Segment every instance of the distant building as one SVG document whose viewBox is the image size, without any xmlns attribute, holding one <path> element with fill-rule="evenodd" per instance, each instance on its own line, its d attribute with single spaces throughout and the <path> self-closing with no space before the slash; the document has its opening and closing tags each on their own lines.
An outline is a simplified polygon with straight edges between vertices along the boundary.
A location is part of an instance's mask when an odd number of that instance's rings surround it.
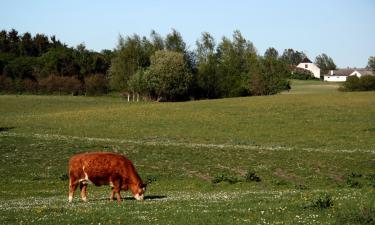
<svg viewBox="0 0 375 225">
<path fill-rule="evenodd" d="M 303 68 L 301 69 L 307 70 L 313 73 L 314 77 L 320 79 L 320 68 L 318 67 L 313 63 L 307 58 L 307 57 L 303 59 L 301 63 L 296 66 L 299 68 Z"/>
<path fill-rule="evenodd" d="M 324 81 L 333 82 L 345 82 L 348 76 L 356 76 L 360 78 L 362 76 L 369 75 L 373 75 L 372 71 L 371 71 L 367 69 L 359 69 L 353 68 L 355 69 L 349 68 L 345 69 L 331 70 L 329 73 L 329 74 L 324 75 Z"/>
</svg>

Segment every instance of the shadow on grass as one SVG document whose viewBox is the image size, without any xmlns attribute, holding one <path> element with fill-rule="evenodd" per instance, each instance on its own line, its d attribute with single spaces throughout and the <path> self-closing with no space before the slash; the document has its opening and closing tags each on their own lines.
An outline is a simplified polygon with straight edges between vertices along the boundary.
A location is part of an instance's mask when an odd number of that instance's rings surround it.
<svg viewBox="0 0 375 225">
<path fill-rule="evenodd" d="M 150 200 L 158 200 L 167 198 L 167 196 L 163 195 L 146 195 L 144 198 L 145 201 Z M 120 198 L 124 201 L 135 201 L 137 200 L 133 197 L 128 196 L 126 197 L 125 197 Z M 100 198 L 96 199 L 89 199 L 89 201 L 108 201 L 111 199 L 107 198 Z M 114 201 L 116 201 L 116 198 L 113 198 Z"/>
<path fill-rule="evenodd" d="M 16 127 L 0 127 L 0 132 L 3 132 L 11 130 L 15 128 Z"/>
</svg>

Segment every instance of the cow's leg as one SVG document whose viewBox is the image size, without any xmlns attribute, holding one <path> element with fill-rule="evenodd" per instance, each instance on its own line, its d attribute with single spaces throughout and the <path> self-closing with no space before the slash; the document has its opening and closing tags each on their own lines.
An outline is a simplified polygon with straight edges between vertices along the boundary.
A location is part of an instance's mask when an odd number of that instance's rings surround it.
<svg viewBox="0 0 375 225">
<path fill-rule="evenodd" d="M 69 196 L 68 198 L 69 202 L 72 202 L 73 198 L 73 195 L 75 191 L 78 186 L 78 181 L 75 180 L 71 178 L 70 179 L 69 192 Z"/>
<path fill-rule="evenodd" d="M 115 194 L 114 188 L 112 186 L 111 191 L 110 201 L 113 201 Z"/>
<path fill-rule="evenodd" d="M 121 201 L 121 193 L 120 195 L 121 188 L 121 184 L 120 180 L 115 181 L 113 183 L 114 187 L 113 188 L 113 192 L 117 194 L 117 202 L 120 203 Z"/>
<path fill-rule="evenodd" d="M 81 197 L 84 202 L 88 201 L 87 200 L 87 183 L 82 182 L 80 183 Z"/>
</svg>

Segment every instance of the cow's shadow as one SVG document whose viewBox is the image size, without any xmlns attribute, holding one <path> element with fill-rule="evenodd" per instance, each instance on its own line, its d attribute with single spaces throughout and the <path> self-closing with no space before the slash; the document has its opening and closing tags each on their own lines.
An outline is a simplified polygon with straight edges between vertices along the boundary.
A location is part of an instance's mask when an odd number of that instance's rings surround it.
<svg viewBox="0 0 375 225">
<path fill-rule="evenodd" d="M 16 127 L 0 127 L 0 132 L 5 132 L 13 129 Z"/>
<path fill-rule="evenodd" d="M 145 201 L 150 200 L 159 200 L 167 198 L 167 196 L 163 195 L 146 195 L 144 198 Z M 135 197 L 127 196 L 125 197 L 120 198 L 124 201 L 136 201 Z M 108 201 L 110 200 L 109 197 L 107 198 L 100 198 L 89 200 L 90 201 Z M 113 197 L 113 201 L 115 201 L 118 199 L 114 198 Z"/>
</svg>

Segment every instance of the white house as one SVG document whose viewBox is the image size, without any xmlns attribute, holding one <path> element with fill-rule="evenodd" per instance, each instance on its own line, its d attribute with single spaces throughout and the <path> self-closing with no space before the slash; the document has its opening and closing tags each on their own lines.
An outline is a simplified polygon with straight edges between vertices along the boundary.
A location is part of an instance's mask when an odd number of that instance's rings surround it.
<svg viewBox="0 0 375 225">
<path fill-rule="evenodd" d="M 301 68 L 309 71 L 313 73 L 314 77 L 320 79 L 320 68 L 318 67 L 313 63 L 312 63 L 307 57 L 303 59 L 301 63 L 296 66 L 299 68 Z"/>
<path fill-rule="evenodd" d="M 373 74 L 370 70 L 364 69 L 351 69 L 350 68 L 346 69 L 331 70 L 329 73 L 329 74 L 324 75 L 324 81 L 333 82 L 345 82 L 348 76 L 356 76 L 360 78 L 362 76 L 369 75 L 373 75 Z"/>
</svg>

